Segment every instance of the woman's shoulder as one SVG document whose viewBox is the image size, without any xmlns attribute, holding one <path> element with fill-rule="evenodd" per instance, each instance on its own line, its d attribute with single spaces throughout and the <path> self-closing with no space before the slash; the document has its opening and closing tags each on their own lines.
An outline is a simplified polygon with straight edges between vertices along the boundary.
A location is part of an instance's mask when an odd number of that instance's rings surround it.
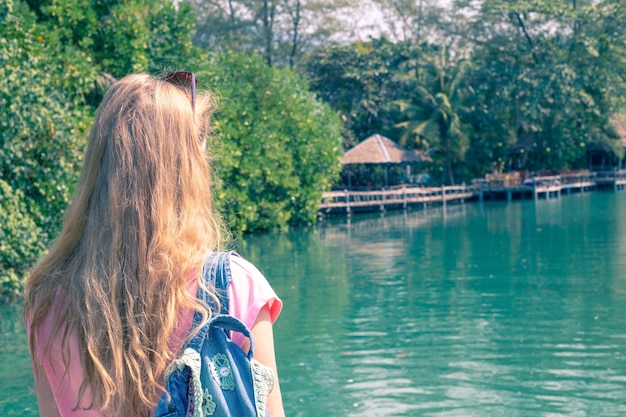
<svg viewBox="0 0 626 417">
<path fill-rule="evenodd" d="M 230 300 L 229 305 L 230 313 L 240 319 L 245 315 L 247 319 L 242 320 L 250 327 L 262 307 L 268 304 L 272 317 L 272 321 L 276 320 L 282 309 L 282 302 L 267 279 L 254 264 L 247 260 L 237 253 L 232 252 L 230 257 L 231 273 L 232 278 L 229 297 Z"/>
<path fill-rule="evenodd" d="M 256 266 L 236 252 L 232 251 L 230 253 L 230 263 L 231 271 L 234 280 L 235 276 L 239 278 L 244 277 L 251 279 L 261 279 L 265 280 L 265 277 Z"/>
</svg>

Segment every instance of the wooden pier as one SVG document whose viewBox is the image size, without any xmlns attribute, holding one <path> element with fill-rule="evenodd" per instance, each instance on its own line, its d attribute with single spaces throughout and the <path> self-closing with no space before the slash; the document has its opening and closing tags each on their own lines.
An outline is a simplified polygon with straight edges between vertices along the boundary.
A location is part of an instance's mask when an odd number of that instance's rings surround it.
<svg viewBox="0 0 626 417">
<path fill-rule="evenodd" d="M 320 214 L 324 214 L 341 212 L 349 214 L 355 211 L 383 211 L 391 209 L 407 208 L 416 205 L 426 206 L 430 204 L 446 204 L 452 202 L 462 202 L 475 196 L 475 186 L 446 186 L 444 187 L 403 187 L 398 189 L 366 191 L 333 191 L 324 193 L 319 208 Z"/>
<path fill-rule="evenodd" d="M 534 177 L 523 180 L 517 176 L 486 176 L 486 179 L 473 180 L 473 184 L 476 188 L 477 196 L 479 200 L 489 199 L 493 200 L 498 199 L 505 199 L 509 201 L 516 199 L 530 198 L 539 199 L 543 198 L 548 199 L 561 197 L 562 193 L 570 194 L 576 192 L 584 192 L 596 189 L 595 175 L 587 172 L 558 175 Z"/>
<path fill-rule="evenodd" d="M 620 190 L 624 190 L 626 186 L 626 170 L 615 170 L 611 171 L 597 172 L 594 179 L 597 187 L 600 188 L 612 188 L 616 191 Z"/>
<path fill-rule="evenodd" d="M 532 198 L 536 200 L 543 199 L 560 198 L 563 193 L 568 194 L 591 191 L 600 188 L 605 189 L 624 190 L 626 186 L 626 170 L 593 173 L 585 172 L 578 172 L 549 176 L 533 177 L 522 180 L 518 175 L 487 175 L 485 179 L 477 179 L 470 185 L 435 187 L 404 186 L 394 189 L 366 191 L 349 190 L 324 192 L 317 212 L 322 216 L 335 213 L 351 214 L 362 211 L 382 211 L 396 209 L 406 209 L 413 206 L 424 207 L 434 204 L 445 205 L 449 203 L 457 203 L 472 199 L 481 200 L 508 200 Z"/>
</svg>

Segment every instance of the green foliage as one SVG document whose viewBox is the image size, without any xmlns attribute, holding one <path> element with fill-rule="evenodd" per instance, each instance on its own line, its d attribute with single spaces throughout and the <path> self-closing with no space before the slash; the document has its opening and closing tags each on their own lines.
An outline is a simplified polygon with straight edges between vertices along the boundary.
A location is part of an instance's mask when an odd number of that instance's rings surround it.
<svg viewBox="0 0 626 417">
<path fill-rule="evenodd" d="M 420 54 L 418 48 L 408 43 L 393 43 L 382 39 L 366 43 L 356 43 L 345 45 L 330 45 L 322 47 L 312 53 L 305 62 L 305 73 L 310 81 L 312 90 L 339 113 L 344 123 L 343 128 L 344 146 L 348 148 L 373 134 L 378 133 L 393 139 L 397 138 L 399 133 L 395 126 L 396 120 L 391 105 L 394 101 L 405 97 L 416 76 L 416 61 Z"/>
<path fill-rule="evenodd" d="M 338 118 L 309 91 L 305 82 L 292 71 L 269 68 L 259 55 L 218 54 L 211 57 L 207 71 L 199 74 L 200 79 L 218 91 L 222 98 L 213 126 L 215 132 L 213 145 L 221 147 L 215 166 L 223 186 L 218 192 L 218 198 L 222 201 L 230 227 L 238 231 L 255 231 L 314 221 L 322 191 L 329 189 L 339 172 L 341 150 Z"/>
<path fill-rule="evenodd" d="M 455 184 L 454 168 L 461 169 L 466 147 L 466 137 L 461 125 L 460 114 L 463 108 L 463 101 L 469 92 L 466 75 L 470 64 L 468 60 L 460 59 L 456 62 L 450 60 L 450 49 L 444 46 L 435 48 L 421 56 L 423 74 L 420 79 L 415 79 L 412 96 L 407 99 L 397 101 L 403 121 L 396 125 L 404 129 L 400 141 L 403 145 L 409 140 L 416 141 L 418 146 L 423 149 L 429 149 L 437 162 L 442 166 L 441 184 Z"/>
<path fill-rule="evenodd" d="M 586 1 L 558 2 L 546 0 L 536 2 L 491 0 L 483 3 L 470 13 L 465 9 L 465 15 L 475 16 L 466 29 L 477 42 L 473 51 L 474 70 L 471 75 L 473 88 L 475 92 L 465 117 L 471 127 L 469 134 L 472 145 L 468 153 L 476 157 L 474 172 L 485 171 L 495 161 L 502 162 L 506 157 L 501 150 L 514 146 L 518 156 L 508 168 L 535 170 L 586 167 L 585 153 L 588 145 L 599 144 L 622 153 L 611 127 L 611 120 L 622 104 L 619 98 L 624 96 L 624 39 L 626 7 L 623 3 L 611 0 L 595 2 Z"/>
<path fill-rule="evenodd" d="M 119 78 L 134 72 L 162 72 L 179 69 L 179 65 L 188 63 L 191 58 L 198 56 L 198 51 L 191 45 L 191 35 L 194 29 L 196 17 L 192 7 L 188 2 L 183 1 L 174 6 L 172 1 L 146 0 L 123 1 L 117 0 L 98 1 L 78 0 L 27 0 L 38 16 L 38 20 L 50 30 L 58 32 L 59 41 L 64 45 L 73 47 L 83 52 L 99 69 Z M 99 103 L 93 102 L 94 107 Z"/>
<path fill-rule="evenodd" d="M 18 1 L 14 10 L 10 9 L 4 19 L 9 24 L 3 25 L 2 36 L 4 40 L 0 45 L 0 78 L 4 81 L 0 86 L 0 104 L 4 111 L 0 126 L 0 168 L 1 178 L 14 189 L 20 189 L 28 202 L 27 208 L 38 224 L 54 233 L 56 221 L 69 200 L 72 185 L 75 181 L 80 162 L 85 133 L 91 113 L 83 109 L 82 91 L 94 82 L 95 74 L 84 55 L 58 43 L 54 32 L 46 31 L 34 21 L 32 14 Z"/>
<path fill-rule="evenodd" d="M 4 181 L 0 179 L 0 194 L 2 198 L 0 202 L 0 247 L 0 301 L 16 299 L 20 293 L 22 282 L 26 276 L 28 267 L 44 252 L 46 236 L 29 215 L 26 205 L 24 195 L 20 190 L 15 190 Z"/>
<path fill-rule="evenodd" d="M 14 296 L 22 286 L 18 284 L 48 242 L 59 230 L 59 220 L 70 198 L 72 185 L 76 182 L 90 111 L 84 108 L 83 91 L 93 84 L 95 74 L 85 55 L 59 42 L 57 32 L 48 30 L 36 22 L 36 17 L 23 2 L 8 1 L 0 11 L 0 80 L 0 107 L 3 111 L 0 128 L 0 292 L 2 297 Z"/>
<path fill-rule="evenodd" d="M 191 42 L 191 35 L 194 27 L 195 15 L 188 2 L 180 2 L 177 8 L 170 1 L 147 0 L 145 1 L 121 2 L 107 10 L 105 15 L 100 18 L 98 33 L 90 50 L 96 61 L 100 63 L 103 70 L 118 78 L 134 72 L 166 72 L 179 69 L 198 54 Z"/>
</svg>

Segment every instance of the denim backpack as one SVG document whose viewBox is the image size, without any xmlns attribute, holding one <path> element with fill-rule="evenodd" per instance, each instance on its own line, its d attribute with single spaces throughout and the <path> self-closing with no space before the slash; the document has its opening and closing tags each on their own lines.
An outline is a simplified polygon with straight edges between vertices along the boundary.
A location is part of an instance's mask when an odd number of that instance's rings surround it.
<svg viewBox="0 0 626 417">
<path fill-rule="evenodd" d="M 228 315 L 228 296 L 227 291 L 231 281 L 230 260 L 231 252 L 219 252 L 210 254 L 203 266 L 203 279 L 207 289 L 215 288 L 221 304 L 220 314 L 212 317 L 188 343 L 179 357 L 172 362 L 166 370 L 164 382 L 166 389 L 157 406 L 154 416 L 201 417 L 265 417 L 269 416 L 266 406 L 267 397 L 274 384 L 274 375 L 272 370 L 253 359 L 254 340 L 247 326 L 234 317 Z M 250 349 L 247 355 L 229 337 L 231 331 L 240 332 L 250 340 Z M 216 312 L 215 304 L 202 288 L 198 288 L 198 298 L 205 301 Z M 195 311 L 192 328 L 196 328 L 201 323 L 202 315 Z"/>
</svg>

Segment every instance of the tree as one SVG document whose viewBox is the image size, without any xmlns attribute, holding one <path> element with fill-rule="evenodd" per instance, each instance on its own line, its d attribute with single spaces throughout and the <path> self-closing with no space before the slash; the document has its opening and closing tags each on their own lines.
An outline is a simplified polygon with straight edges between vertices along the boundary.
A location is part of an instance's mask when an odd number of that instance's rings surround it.
<svg viewBox="0 0 626 417">
<path fill-rule="evenodd" d="M 198 23 L 194 39 L 195 43 L 205 49 L 213 51 L 231 51 L 247 53 L 256 52 L 262 55 L 269 66 L 296 68 L 304 52 L 315 46 L 328 41 L 330 37 L 341 31 L 341 23 L 337 16 L 337 12 L 349 6 L 352 0 L 331 1 L 325 0 L 220 0 L 209 2 L 198 0 L 192 0 L 198 14 Z"/>
<path fill-rule="evenodd" d="M 322 192 L 328 190 L 338 175 L 341 167 L 339 159 L 342 153 L 338 118 L 329 108 L 314 97 L 301 77 L 289 70 L 270 68 L 259 55 L 217 54 L 210 57 L 207 70 L 199 73 L 199 78 L 215 89 L 222 98 L 213 122 L 214 134 L 211 140 L 212 148 L 219 148 L 215 162 L 216 172 L 222 185 L 217 188 L 218 199 L 221 203 L 230 227 L 240 232 L 247 232 L 286 227 L 291 224 L 314 222 Z"/>
<path fill-rule="evenodd" d="M 442 42 L 445 37 L 445 26 L 450 23 L 447 19 L 446 7 L 442 7 L 440 1 L 432 0 L 375 0 L 375 3 L 379 5 L 381 13 L 383 26 L 386 28 L 381 35 L 389 37 L 397 41 L 407 41 L 416 44 L 421 44 L 425 42 Z"/>
<path fill-rule="evenodd" d="M 624 96 L 624 29 L 625 4 L 614 0 L 602 1 L 573 0 L 567 3 L 545 0 L 537 2 L 489 0 L 479 3 L 455 2 L 465 16 L 471 16 L 465 29 L 474 44 L 474 59 L 473 86 L 477 93 L 475 101 L 483 106 L 473 106 L 473 112 L 468 115 L 474 128 L 473 138 L 486 134 L 480 131 L 484 126 L 493 126 L 505 135 L 498 138 L 494 137 L 489 148 L 495 151 L 498 144 L 514 145 L 522 156 L 521 161 L 523 167 L 530 170 L 584 167 L 586 145 L 595 142 L 605 143 L 610 148 L 616 149 L 615 137 L 610 126 L 612 116 L 621 106 L 619 98 Z"/>
<path fill-rule="evenodd" d="M 149 0 L 121 2 L 110 8 L 100 19 L 97 33 L 91 51 L 96 61 L 100 63 L 103 70 L 118 78 L 134 72 L 166 73 L 180 68 L 198 57 L 200 52 L 193 47 L 191 37 L 195 24 L 195 14 L 190 4 L 186 2 L 179 2 L 176 7 L 171 1 Z"/>
<path fill-rule="evenodd" d="M 426 74 L 421 80 L 416 80 L 413 98 L 397 101 L 405 120 L 396 125 L 404 129 L 402 137 L 403 142 L 412 139 L 418 142 L 418 147 L 436 151 L 434 155 L 442 159 L 442 184 L 454 184 L 453 163 L 461 161 L 466 147 L 465 140 L 465 135 L 461 127 L 461 120 L 459 115 L 465 94 L 468 90 L 466 84 L 466 74 L 469 64 L 467 60 L 462 59 L 457 62 L 450 62 L 449 49 L 441 46 L 437 55 L 423 54 L 422 58 L 426 64 L 425 70 Z"/>
<path fill-rule="evenodd" d="M 36 17 L 21 0 L 8 0 L 0 6 L 0 76 L 0 106 L 3 115 L 0 123 L 0 227 L 0 298 L 15 296 L 21 290 L 21 281 L 36 258 L 40 256 L 49 241 L 60 229 L 60 219 L 68 202 L 77 177 L 91 109 L 85 105 L 85 91 L 93 86 L 96 75 L 88 56 L 72 47 L 59 43 L 59 33 L 36 22 Z"/>
<path fill-rule="evenodd" d="M 77 49 L 90 58 L 92 63 L 100 70 L 119 78 L 133 72 L 167 72 L 198 57 L 198 52 L 191 43 L 191 35 L 194 29 L 196 17 L 191 3 L 154 0 L 134 0 L 130 1 L 110 0 L 96 2 L 67 0 L 27 0 L 32 10 L 36 13 L 38 21 L 52 30 L 59 31 L 59 43 Z M 96 96 L 91 104 L 96 107 L 100 98 Z"/>
<path fill-rule="evenodd" d="M 343 122 L 343 135 L 345 148 L 349 148 L 374 133 L 380 133 L 394 140 L 399 136 L 394 117 L 392 103 L 396 100 L 403 98 L 415 77 L 418 49 L 409 43 L 393 43 L 384 39 L 380 39 L 365 43 L 359 42 L 346 45 L 330 45 L 319 48 L 309 55 L 304 64 L 304 70 L 310 82 L 311 88 L 320 98 L 338 112 Z"/>
</svg>

